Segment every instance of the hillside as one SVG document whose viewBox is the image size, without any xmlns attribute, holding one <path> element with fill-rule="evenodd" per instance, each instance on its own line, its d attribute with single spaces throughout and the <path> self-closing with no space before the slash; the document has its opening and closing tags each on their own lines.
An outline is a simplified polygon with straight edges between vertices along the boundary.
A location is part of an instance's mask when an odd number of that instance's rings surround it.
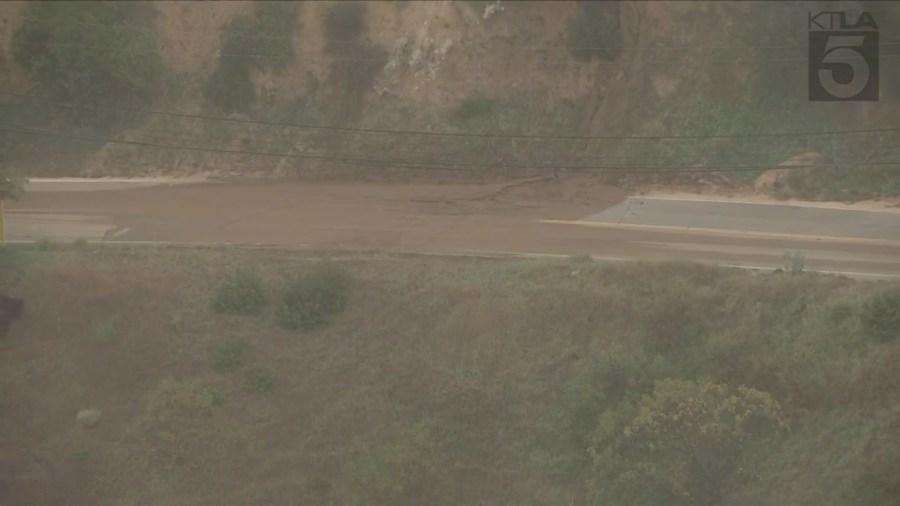
<svg viewBox="0 0 900 506">
<path fill-rule="evenodd" d="M 806 82 L 808 9 L 833 7 L 834 2 L 411 2 L 131 2 L 126 4 L 2 3 L 2 71 L 0 116 L 18 129 L 41 129 L 42 135 L 6 132 L 4 155 L 8 166 L 32 175 L 198 173 L 319 177 L 410 178 L 467 178 L 520 177 L 559 169 L 597 173 L 620 183 L 727 187 L 748 186 L 761 172 L 797 155 L 813 151 L 825 168 L 793 170 L 769 190 L 810 199 L 852 199 L 900 194 L 900 180 L 891 149 L 899 139 L 896 131 L 832 136 L 741 137 L 747 135 L 895 127 L 898 108 L 897 45 L 883 44 L 882 101 L 874 103 L 809 103 Z M 845 2 L 838 7 L 871 10 L 878 19 L 882 41 L 900 40 L 900 8 L 890 3 Z M 359 129 L 527 136 L 498 138 L 374 132 Z M 634 136 L 700 136 L 692 139 L 608 139 Z M 179 115 L 150 114 L 132 110 L 177 111 Z M 140 144 L 109 143 L 111 138 Z M 288 124 L 330 128 L 291 128 Z M 709 140 L 708 135 L 738 136 Z"/>
<path fill-rule="evenodd" d="M 808 274 L 770 275 L 678 264 L 597 264 L 581 258 L 549 262 L 332 253 L 329 263 L 314 254 L 213 249 L 125 248 L 44 243 L 32 247 L 0 250 L 0 290 L 26 299 L 26 314 L 0 346 L 3 451 L 0 502 L 5 504 L 178 505 L 235 504 L 400 505 L 585 505 L 589 504 L 883 506 L 896 505 L 900 446 L 898 286 Z M 701 458 L 670 442 L 666 434 L 684 436 Z M 683 412 L 687 423 L 663 416 Z"/>
</svg>

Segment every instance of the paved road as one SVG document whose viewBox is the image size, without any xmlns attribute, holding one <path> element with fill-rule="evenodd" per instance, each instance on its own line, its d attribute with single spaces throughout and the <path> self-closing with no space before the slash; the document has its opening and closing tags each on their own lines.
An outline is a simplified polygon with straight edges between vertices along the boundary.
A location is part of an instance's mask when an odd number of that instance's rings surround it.
<svg viewBox="0 0 900 506">
<path fill-rule="evenodd" d="M 850 237 L 867 239 L 900 241 L 900 211 L 837 208 L 818 206 L 803 206 L 772 203 L 704 201 L 646 197 L 632 197 L 619 204 L 584 218 L 585 221 L 627 224 L 759 232 L 763 233 Z"/>
<path fill-rule="evenodd" d="M 503 185 L 318 183 L 219 183 L 169 184 L 165 182 L 49 182 L 32 184 L 29 194 L 9 207 L 8 226 L 11 240 L 32 240 L 40 238 L 195 243 L 263 244 L 280 246 L 450 253 L 522 253 L 546 255 L 590 254 L 606 259 L 689 260 L 745 266 L 780 267 L 784 251 L 803 251 L 810 270 L 849 273 L 863 277 L 900 277 L 900 212 L 821 209 L 805 206 L 749 204 L 724 201 L 706 202 L 625 197 L 622 191 L 583 181 L 566 180 Z"/>
</svg>

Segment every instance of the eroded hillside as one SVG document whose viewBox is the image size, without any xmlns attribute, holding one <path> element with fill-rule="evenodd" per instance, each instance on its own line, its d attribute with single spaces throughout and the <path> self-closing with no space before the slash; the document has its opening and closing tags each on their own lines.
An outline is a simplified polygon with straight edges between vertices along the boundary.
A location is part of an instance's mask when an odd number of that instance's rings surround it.
<svg viewBox="0 0 900 506">
<path fill-rule="evenodd" d="M 671 184 L 747 185 L 762 172 L 796 155 L 811 152 L 831 164 L 814 172 L 796 169 L 768 188 L 811 198 L 851 198 L 899 192 L 897 166 L 890 164 L 896 131 L 854 136 L 740 137 L 759 133 L 829 131 L 892 126 L 896 117 L 896 28 L 900 10 L 896 5 L 845 2 L 843 8 L 872 10 L 880 24 L 883 44 L 882 101 L 874 103 L 820 104 L 807 101 L 807 12 L 834 3 L 673 2 L 370 2 L 164 2 L 120 4 L 2 3 L 3 91 L 2 113 L 6 123 L 45 134 L 6 133 L 6 157 L 24 172 L 35 174 L 257 173 L 380 177 L 511 177 L 569 169 Z M 396 130 L 527 136 L 494 138 L 400 133 Z M 619 137 L 685 135 L 701 138 L 623 140 Z M 160 115 L 123 109 L 178 111 L 179 115 Z M 703 137 L 720 134 L 738 136 L 722 140 Z M 110 138 L 139 144 L 110 143 Z"/>
</svg>

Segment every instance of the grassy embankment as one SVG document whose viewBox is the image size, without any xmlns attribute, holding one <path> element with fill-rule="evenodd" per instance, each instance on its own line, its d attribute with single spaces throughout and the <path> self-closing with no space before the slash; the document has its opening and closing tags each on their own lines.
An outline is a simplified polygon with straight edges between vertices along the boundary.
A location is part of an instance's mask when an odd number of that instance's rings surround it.
<svg viewBox="0 0 900 506">
<path fill-rule="evenodd" d="M 40 247 L 3 251 L 0 290 L 27 298 L 27 314 L 1 346 L 3 467 L 12 477 L 4 491 L 12 503 L 129 504 L 430 504 L 698 504 L 702 498 L 758 497 L 765 504 L 886 506 L 896 499 L 900 444 L 898 300 L 889 298 L 891 285 L 815 275 L 765 275 L 688 265 L 660 264 L 605 265 L 580 259 L 549 261 L 453 259 L 334 253 L 325 265 L 318 254 L 214 250 L 120 249 L 44 244 Z M 696 450 L 733 466 L 734 473 L 715 477 L 720 493 L 691 486 L 703 472 L 675 447 L 655 454 L 646 443 L 665 441 L 647 425 L 655 411 L 674 433 L 697 439 Z M 720 446 L 702 447 L 708 440 L 663 417 L 698 400 L 697 423 L 733 427 L 737 439 L 721 432 Z M 715 410 L 734 400 L 765 407 L 751 409 L 771 430 L 764 433 Z"/>
</svg>

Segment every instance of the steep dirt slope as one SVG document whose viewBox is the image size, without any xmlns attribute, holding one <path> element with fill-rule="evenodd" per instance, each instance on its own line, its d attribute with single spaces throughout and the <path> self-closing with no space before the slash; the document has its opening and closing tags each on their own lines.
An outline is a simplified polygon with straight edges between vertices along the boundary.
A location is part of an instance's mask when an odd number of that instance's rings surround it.
<svg viewBox="0 0 900 506">
<path fill-rule="evenodd" d="M 806 12 L 828 3 L 712 2 L 516 2 L 454 1 L 416 2 L 371 1 L 286 3 L 272 18 L 269 2 L 152 2 L 137 4 L 141 22 L 124 29 L 152 33 L 163 64 L 153 98 L 155 108 L 285 123 L 350 126 L 374 129 L 606 136 L 742 134 L 850 129 L 892 125 L 897 115 L 896 77 L 886 64 L 881 103 L 809 103 L 807 95 Z M 312 160 L 178 151 L 99 142 L 12 139 L 8 157 L 27 172 L 41 174 L 141 174 L 210 172 L 218 174 L 332 175 L 336 171 L 371 178 L 407 159 L 462 162 L 467 170 L 454 172 L 465 177 L 546 175 L 545 166 L 587 167 L 606 166 L 702 167 L 740 165 L 770 169 L 800 153 L 814 152 L 840 166 L 816 183 L 791 186 L 803 198 L 855 198 L 900 192 L 896 167 L 867 173 L 856 169 L 855 163 L 886 160 L 897 135 L 819 141 L 788 136 L 763 140 L 721 139 L 675 143 L 604 140 L 579 141 L 421 137 L 405 135 L 375 136 L 344 131 L 280 128 L 150 115 L 139 122 L 119 116 L 88 119 L 58 112 L 38 116 L 12 103 L 9 121 L 33 128 L 62 129 L 103 138 L 115 136 L 141 142 L 320 157 Z M 3 68 L 0 77 L 5 90 L 53 95 L 28 80 L 13 56 L 11 39 L 23 22 L 24 2 L 1 2 Z M 887 63 L 896 61 L 900 8 L 888 3 L 876 5 Z M 750 185 L 759 172 L 698 177 L 652 177 L 659 184 Z M 337 161 L 333 157 L 369 158 L 388 161 L 365 166 Z"/>
</svg>

